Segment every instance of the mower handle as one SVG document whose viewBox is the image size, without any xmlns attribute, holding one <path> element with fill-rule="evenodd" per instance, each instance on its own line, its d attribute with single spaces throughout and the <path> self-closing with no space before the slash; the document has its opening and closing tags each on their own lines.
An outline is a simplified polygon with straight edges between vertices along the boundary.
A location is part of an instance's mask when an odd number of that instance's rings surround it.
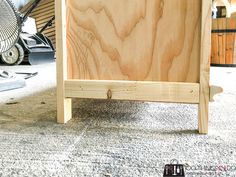
<svg viewBox="0 0 236 177">
<path fill-rule="evenodd" d="M 30 14 L 38 5 L 41 1 L 42 0 L 35 0 L 31 7 L 29 9 L 22 18 L 21 23 L 23 24 L 26 20 Z"/>
</svg>

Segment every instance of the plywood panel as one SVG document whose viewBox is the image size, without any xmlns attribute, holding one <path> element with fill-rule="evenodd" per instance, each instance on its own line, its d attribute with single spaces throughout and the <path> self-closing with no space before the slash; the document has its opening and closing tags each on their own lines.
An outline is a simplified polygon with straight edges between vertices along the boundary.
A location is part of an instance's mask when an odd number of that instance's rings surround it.
<svg viewBox="0 0 236 177">
<path fill-rule="evenodd" d="M 110 1 L 104 0 L 67 0 L 67 40 L 68 62 L 68 78 L 73 79 L 111 80 L 163 81 L 182 82 L 199 82 L 200 35 L 201 15 L 201 2 L 194 0 L 114 0 Z"/>
</svg>

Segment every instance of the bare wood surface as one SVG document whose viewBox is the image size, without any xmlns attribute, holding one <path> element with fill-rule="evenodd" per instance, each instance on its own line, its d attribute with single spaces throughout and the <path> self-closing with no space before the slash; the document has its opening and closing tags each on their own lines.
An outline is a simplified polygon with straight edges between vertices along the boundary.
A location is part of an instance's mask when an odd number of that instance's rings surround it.
<svg viewBox="0 0 236 177">
<path fill-rule="evenodd" d="M 235 32 L 230 32 L 232 33 L 212 33 L 212 50 L 211 63 L 214 64 L 236 64 L 236 56 L 235 43 L 236 41 L 235 36 Z M 212 22 L 212 29 L 215 30 L 232 30 L 236 28 L 236 19 L 235 17 L 233 18 L 227 18 L 213 19 Z"/>
<path fill-rule="evenodd" d="M 199 103 L 199 84 L 195 83 L 165 82 L 153 82 L 131 81 L 106 81 L 96 80 L 98 81 L 92 80 L 66 80 L 65 83 L 65 96 L 71 98 L 84 98 L 107 99 L 130 100 L 153 101 L 165 102 L 188 103 Z"/>
<path fill-rule="evenodd" d="M 231 34 L 226 34 L 226 47 L 225 60 L 225 64 L 233 64 L 233 57 L 234 49 L 235 37 L 235 33 L 229 33 Z"/>
<path fill-rule="evenodd" d="M 225 51 L 226 47 L 225 43 L 226 41 L 226 34 L 222 33 L 218 34 L 218 36 L 219 40 L 218 38 L 219 43 L 218 45 L 219 49 L 218 47 L 219 53 L 219 64 L 225 64 L 225 57 L 226 49 Z"/>
<path fill-rule="evenodd" d="M 68 75 L 70 79 L 114 80 L 160 81 L 183 82 L 188 82 L 199 83 L 200 34 L 201 16 L 201 0 L 108 0 L 67 0 L 67 30 L 68 69 Z"/>
<path fill-rule="evenodd" d="M 233 58 L 233 64 L 236 64 L 236 44 L 234 42 L 234 46 L 233 51 L 234 49 Z M 236 35 L 234 35 L 234 41 L 236 41 Z"/>
<path fill-rule="evenodd" d="M 214 30 L 218 30 L 218 29 L 222 30 L 229 29 L 235 29 L 236 23 L 236 19 L 235 17 L 233 18 L 222 18 L 212 19 L 212 29 Z"/>
<path fill-rule="evenodd" d="M 211 63 L 214 64 L 219 64 L 219 48 L 218 44 L 219 46 L 219 41 L 218 34 L 216 33 L 212 33 L 212 40 L 211 55 Z"/>
<path fill-rule="evenodd" d="M 65 95 L 65 87 L 64 82 L 67 78 L 67 58 L 66 37 L 66 18 L 64 14 L 66 13 L 65 2 L 64 0 L 57 0 L 55 5 L 56 19 L 56 25 L 57 53 L 56 51 L 57 57 L 57 61 L 56 59 L 57 65 L 57 122 L 60 123 L 65 123 L 72 118 L 72 102 L 70 98 L 66 98 Z"/>
<path fill-rule="evenodd" d="M 199 114 L 199 133 L 205 134 L 208 133 L 208 117 L 209 105 L 210 89 L 209 84 L 210 64 L 210 60 L 211 40 L 211 14 L 212 16 L 211 7 L 211 0 L 203 0 L 202 3 L 202 10 L 201 31 L 201 48 L 200 69 L 200 93 Z"/>
</svg>

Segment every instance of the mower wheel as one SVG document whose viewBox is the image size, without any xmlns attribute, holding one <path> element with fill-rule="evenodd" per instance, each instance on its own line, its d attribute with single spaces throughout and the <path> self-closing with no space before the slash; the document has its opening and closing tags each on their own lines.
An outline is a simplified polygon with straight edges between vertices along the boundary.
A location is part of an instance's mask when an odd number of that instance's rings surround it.
<svg viewBox="0 0 236 177">
<path fill-rule="evenodd" d="M 7 51 L 3 53 L 2 54 L 2 58 L 1 58 L 4 63 L 8 65 L 19 65 L 24 59 L 24 51 L 20 44 L 16 43 L 12 48 Z"/>
</svg>

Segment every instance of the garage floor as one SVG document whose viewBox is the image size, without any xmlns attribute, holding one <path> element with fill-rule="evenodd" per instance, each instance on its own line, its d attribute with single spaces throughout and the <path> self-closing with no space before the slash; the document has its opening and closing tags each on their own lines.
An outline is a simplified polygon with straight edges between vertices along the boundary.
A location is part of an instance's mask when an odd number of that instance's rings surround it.
<svg viewBox="0 0 236 177">
<path fill-rule="evenodd" d="M 91 100 L 74 100 L 73 118 L 67 125 L 61 125 L 56 123 L 55 63 L 50 65 L 34 66 L 0 67 L 2 69 L 27 72 L 32 71 L 38 71 L 39 75 L 27 81 L 27 88 L 0 93 L 0 177 L 5 176 L 13 177 L 18 176 L 57 176 L 116 177 L 120 176 L 131 177 L 158 177 L 162 176 L 164 165 L 172 159 L 177 159 L 181 163 L 186 165 L 187 176 L 236 176 L 236 68 L 211 68 L 212 79 L 210 83 L 224 87 L 224 93 L 215 97 L 216 102 L 210 104 L 210 130 L 209 135 L 198 135 L 197 130 L 197 105 L 168 104 L 158 103 Z"/>
</svg>

